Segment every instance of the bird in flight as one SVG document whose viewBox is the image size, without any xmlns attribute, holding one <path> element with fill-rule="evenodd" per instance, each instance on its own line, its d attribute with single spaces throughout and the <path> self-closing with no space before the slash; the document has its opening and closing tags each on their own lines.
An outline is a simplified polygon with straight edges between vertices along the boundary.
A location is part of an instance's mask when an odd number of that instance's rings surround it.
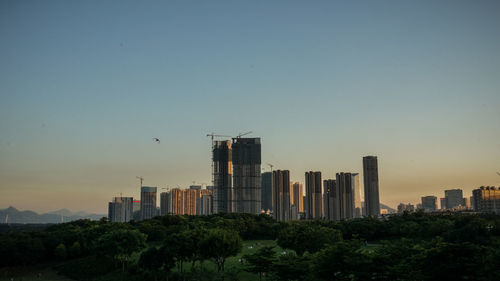
<svg viewBox="0 0 500 281">
<path fill-rule="evenodd" d="M 154 141 L 159 144 L 160 143 L 160 139 L 158 138 L 152 138 L 153 140 Z"/>
<path fill-rule="evenodd" d="M 499 172 L 495 172 L 499 175 L 500 177 L 500 173 Z"/>
</svg>

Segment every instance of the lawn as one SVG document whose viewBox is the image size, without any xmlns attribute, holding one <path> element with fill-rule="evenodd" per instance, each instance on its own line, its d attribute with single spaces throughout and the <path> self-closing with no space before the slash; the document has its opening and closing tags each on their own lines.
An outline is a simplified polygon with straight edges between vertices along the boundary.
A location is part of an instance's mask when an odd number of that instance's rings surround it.
<svg viewBox="0 0 500 281">
<path fill-rule="evenodd" d="M 80 263 L 86 264 L 89 258 L 84 258 L 61 263 L 54 263 L 23 267 L 10 267 L 0 269 L 0 281 L 11 281 L 11 277 L 16 281 L 71 281 L 75 280 L 62 275 L 58 275 L 54 267 L 70 265 L 77 268 L 72 271 L 77 272 L 82 270 L 86 271 L 89 269 L 84 266 L 80 265 Z M 243 242 L 242 250 L 237 256 L 228 258 L 225 264 L 225 272 L 228 280 L 235 280 L 250 281 L 259 280 L 258 275 L 245 271 L 246 266 L 239 260 L 245 255 L 254 253 L 259 249 L 266 246 L 274 246 L 277 254 L 281 253 L 282 249 L 278 246 L 274 240 L 248 240 Z M 217 267 L 213 261 L 208 260 L 203 263 L 203 268 L 216 273 Z M 106 278 L 114 279 L 117 272 L 111 272 L 101 278 L 108 279 Z M 184 269 L 187 273 L 191 271 L 191 263 L 184 263 Z M 200 264 L 196 263 L 195 268 L 200 269 Z M 139 254 L 135 254 L 133 259 L 138 259 Z M 177 271 L 174 267 L 173 271 Z M 40 278 L 37 277 L 40 273 Z"/>
<path fill-rule="evenodd" d="M 258 249 L 267 246 L 274 246 L 275 253 L 281 253 L 282 249 L 277 245 L 275 240 L 247 240 L 243 242 L 243 247 L 241 252 L 237 256 L 228 258 L 225 264 L 225 272 L 229 275 L 235 279 L 244 281 L 259 280 L 258 275 L 245 271 L 246 266 L 239 260 L 245 255 L 255 253 Z M 206 260 L 203 264 L 204 269 L 209 269 L 212 271 L 217 271 L 217 267 L 215 263 L 210 260 Z M 191 264 L 186 263 L 184 267 L 185 271 L 189 272 L 191 269 Z M 199 263 L 194 266 L 199 268 Z"/>
</svg>

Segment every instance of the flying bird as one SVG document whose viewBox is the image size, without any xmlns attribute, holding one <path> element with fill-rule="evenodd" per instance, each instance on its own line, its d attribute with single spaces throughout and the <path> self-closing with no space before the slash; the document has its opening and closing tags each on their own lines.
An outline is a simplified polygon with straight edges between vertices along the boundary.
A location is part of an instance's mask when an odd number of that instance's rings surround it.
<svg viewBox="0 0 500 281">
<path fill-rule="evenodd" d="M 499 172 L 495 172 L 498 173 L 496 174 L 500 176 L 500 173 Z"/>
<path fill-rule="evenodd" d="M 154 141 L 158 143 L 159 144 L 160 143 L 160 139 L 158 138 L 152 138 L 153 140 Z"/>
</svg>

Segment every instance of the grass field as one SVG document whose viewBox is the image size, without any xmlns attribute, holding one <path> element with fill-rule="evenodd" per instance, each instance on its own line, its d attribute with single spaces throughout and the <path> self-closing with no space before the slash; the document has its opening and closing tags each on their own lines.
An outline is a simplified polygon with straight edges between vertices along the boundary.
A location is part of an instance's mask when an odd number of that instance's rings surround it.
<svg viewBox="0 0 500 281">
<path fill-rule="evenodd" d="M 225 270 L 226 274 L 231 276 L 235 279 L 244 281 L 259 280 L 258 275 L 245 271 L 246 266 L 240 262 L 242 256 L 255 253 L 258 249 L 267 246 L 274 246 L 275 253 L 281 253 L 282 249 L 278 246 L 274 240 L 247 240 L 243 242 L 243 247 L 241 252 L 237 256 L 228 258 L 225 264 Z M 212 271 L 217 271 L 217 266 L 212 260 L 208 260 L 203 263 L 203 269 L 208 269 Z M 191 264 L 186 263 L 184 266 L 184 270 L 188 272 L 191 270 Z M 199 267 L 199 264 L 196 264 L 196 267 Z"/>
<path fill-rule="evenodd" d="M 54 263 L 23 267 L 12 267 L 0 269 L 0 281 L 11 281 L 11 278 L 16 281 L 74 281 L 74 280 L 62 275 L 58 275 L 54 267 L 64 264 L 77 262 L 80 260 L 74 260 L 62 263 Z M 245 255 L 254 253 L 260 248 L 267 246 L 274 246 L 276 253 L 281 253 L 282 249 L 278 246 L 274 240 L 248 240 L 243 242 L 243 246 L 242 250 L 237 256 L 228 258 L 225 264 L 225 272 L 228 280 L 237 280 L 248 281 L 259 280 L 258 275 L 245 271 L 246 266 L 239 260 Z M 208 260 L 203 263 L 203 269 L 215 272 L 217 271 L 217 266 L 213 261 Z M 184 263 L 184 272 L 191 272 L 191 263 Z M 195 268 L 200 269 L 200 264 L 196 263 Z M 138 259 L 139 254 L 135 254 L 133 259 Z M 110 276 L 117 274 L 115 272 L 110 274 Z"/>
</svg>

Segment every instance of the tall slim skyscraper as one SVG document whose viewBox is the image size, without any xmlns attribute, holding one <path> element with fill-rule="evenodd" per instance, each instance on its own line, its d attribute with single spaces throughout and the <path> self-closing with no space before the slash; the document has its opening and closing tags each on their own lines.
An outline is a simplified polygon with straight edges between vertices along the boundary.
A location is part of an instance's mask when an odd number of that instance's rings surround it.
<svg viewBox="0 0 500 281">
<path fill-rule="evenodd" d="M 141 220 L 144 220 L 152 218 L 157 215 L 157 210 L 156 206 L 157 206 L 156 202 L 157 198 L 157 187 L 153 187 L 143 186 L 141 188 L 141 205 L 140 209 L 141 215 Z"/>
<path fill-rule="evenodd" d="M 321 178 L 321 172 L 315 172 L 311 171 L 305 173 L 306 191 L 306 200 L 305 205 L 306 209 L 305 210 L 307 219 L 322 219 L 322 192 L 321 187 L 322 183 Z"/>
<path fill-rule="evenodd" d="M 292 185 L 293 195 L 291 204 L 295 205 L 296 207 L 296 211 L 299 213 L 304 212 L 303 195 L 303 187 L 302 183 L 296 182 Z"/>
<path fill-rule="evenodd" d="M 324 207 L 323 205 L 324 211 L 324 216 L 326 220 L 333 221 L 340 219 L 340 215 L 338 195 L 337 185 L 336 184 L 336 180 L 330 179 L 324 181 L 323 185 L 324 189 Z"/>
<path fill-rule="evenodd" d="M 273 173 L 273 209 L 273 215 L 276 220 L 281 221 L 287 221 L 291 219 L 290 206 L 290 174 L 288 170 L 274 170 Z"/>
<path fill-rule="evenodd" d="M 354 218 L 360 218 L 363 216 L 362 215 L 361 194 L 359 180 L 359 174 L 357 173 L 353 173 L 351 174 L 352 180 L 353 189 L 354 197 Z"/>
<path fill-rule="evenodd" d="M 364 156 L 363 159 L 363 165 L 364 187 L 364 191 L 366 214 L 368 216 L 378 216 L 380 213 L 379 187 L 378 170 L 378 165 L 376 156 Z"/>
<path fill-rule="evenodd" d="M 355 217 L 356 201 L 356 178 L 358 174 L 346 173 L 337 173 L 336 176 L 337 193 L 339 213 L 339 219 L 350 219 Z"/>
<path fill-rule="evenodd" d="M 445 190 L 445 199 L 446 209 L 454 209 L 459 207 L 460 206 L 465 207 L 464 204 L 463 191 L 460 189 L 452 189 L 450 190 Z"/>
<path fill-rule="evenodd" d="M 261 213 L 261 145 L 260 138 L 233 138 L 232 151 L 233 173 L 233 183 L 234 207 L 233 212 L 259 214 Z"/>
<path fill-rule="evenodd" d="M 272 178 L 272 172 L 263 172 L 261 176 L 261 185 L 262 189 L 261 193 L 262 211 L 263 209 L 266 213 L 269 209 L 269 211 L 273 211 L 273 201 Z"/>
<path fill-rule="evenodd" d="M 166 215 L 170 213 L 170 192 L 163 192 L 161 193 L 160 194 L 160 214 L 162 215 Z"/>
<path fill-rule="evenodd" d="M 233 201 L 232 196 L 232 151 L 231 144 L 229 140 L 223 141 L 215 141 L 213 149 L 213 175 L 214 179 L 213 196 L 213 213 L 227 213 L 232 212 L 232 207 Z"/>
<path fill-rule="evenodd" d="M 114 222 L 129 222 L 133 217 L 133 197 L 114 197 L 111 203 L 109 201 L 108 216 L 109 221 Z"/>
</svg>

